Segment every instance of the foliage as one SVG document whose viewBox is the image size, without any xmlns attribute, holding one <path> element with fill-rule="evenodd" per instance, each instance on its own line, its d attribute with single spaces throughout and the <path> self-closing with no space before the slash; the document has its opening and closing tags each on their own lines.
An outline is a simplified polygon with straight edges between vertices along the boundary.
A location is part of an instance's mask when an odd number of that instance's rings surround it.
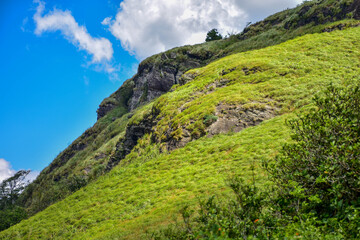
<svg viewBox="0 0 360 240">
<path fill-rule="evenodd" d="M 10 206 L 14 205 L 18 199 L 20 194 L 24 189 L 27 183 L 24 178 L 29 174 L 30 170 L 21 170 L 17 172 L 12 176 L 7 179 L 6 179 L 0 183 L 0 210 L 2 210 L 9 207 Z"/>
<path fill-rule="evenodd" d="M 223 38 L 221 34 L 217 32 L 219 31 L 218 30 L 214 28 L 214 29 L 211 30 L 207 33 L 206 40 L 204 41 L 208 42 L 216 40 L 221 40 Z"/>
<path fill-rule="evenodd" d="M 1 210 L 0 211 L 0 231 L 2 231 L 18 223 L 27 217 L 27 214 L 24 208 L 16 205 L 14 205 Z"/>
<path fill-rule="evenodd" d="M 316 109 L 305 115 L 289 122 L 293 133 L 292 138 L 294 143 L 286 144 L 274 163 L 266 166 L 273 180 L 280 189 L 282 196 L 289 204 L 287 211 L 291 214 L 297 215 L 304 219 L 313 216 L 317 219 L 316 225 L 324 225 L 328 228 L 338 230 L 340 228 L 332 224 L 340 225 L 348 238 L 358 237 L 360 225 L 360 221 L 354 221 L 360 209 L 360 161 L 360 134 L 359 130 L 360 122 L 360 90 L 359 85 L 351 86 L 346 88 L 331 86 L 325 91 L 324 96 L 317 96 L 314 100 Z"/>
<path fill-rule="evenodd" d="M 156 240 L 167 239 L 182 239 L 186 240 L 199 239 L 267 239 L 275 233 L 274 229 L 281 224 L 284 224 L 285 220 L 276 215 L 274 209 L 269 209 L 271 190 L 262 190 L 257 187 L 254 182 L 247 183 L 242 177 L 233 177 L 230 181 L 228 186 L 232 189 L 232 200 L 218 200 L 213 196 L 200 202 L 200 208 L 196 214 L 187 206 L 181 211 L 183 223 L 170 224 L 167 228 L 148 234 L 148 238 Z"/>
<path fill-rule="evenodd" d="M 211 125 L 212 123 L 217 121 L 218 117 L 214 115 L 208 114 L 204 116 L 204 121 L 202 122 L 206 125 Z"/>
<path fill-rule="evenodd" d="M 23 207 L 17 206 L 19 205 L 18 201 L 20 193 L 24 190 L 25 186 L 29 183 L 25 181 L 25 177 L 29 174 L 30 170 L 20 170 L 12 176 L 5 180 L 0 183 L 0 231 L 6 229 L 15 224 L 19 222 L 23 219 L 27 217 L 26 211 Z"/>
</svg>

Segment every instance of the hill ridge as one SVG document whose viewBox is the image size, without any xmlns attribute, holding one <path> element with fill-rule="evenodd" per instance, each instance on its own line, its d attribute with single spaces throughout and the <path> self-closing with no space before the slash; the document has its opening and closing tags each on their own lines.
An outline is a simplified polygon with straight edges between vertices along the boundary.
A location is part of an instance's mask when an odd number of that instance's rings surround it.
<svg viewBox="0 0 360 240">
<path fill-rule="evenodd" d="M 210 42 L 193 46 L 185 46 L 172 49 L 145 59 L 139 66 L 138 73 L 132 78 L 128 80 L 116 91 L 101 103 L 98 110 L 98 121 L 52 161 L 50 165 L 44 169 L 36 180 L 22 193 L 22 203 L 27 209 L 30 215 L 40 211 L 77 190 L 85 186 L 110 170 L 129 154 L 143 136 L 153 132 L 152 141 L 158 143 L 167 151 L 182 147 L 191 140 L 197 139 L 207 134 L 213 135 L 218 133 L 225 132 L 229 129 L 239 130 L 241 125 L 254 123 L 248 116 L 257 117 L 251 111 L 256 111 L 256 115 L 262 114 L 261 121 L 278 114 L 279 107 L 269 99 L 252 100 L 252 104 L 245 105 L 249 114 L 242 115 L 247 120 L 241 123 L 235 121 L 240 117 L 242 109 L 238 108 L 230 109 L 232 104 L 226 104 L 222 107 L 206 109 L 206 113 L 199 114 L 199 118 L 188 126 L 183 125 L 186 120 L 178 117 L 176 122 L 168 121 L 169 116 L 152 114 L 166 107 L 158 102 L 153 108 L 146 104 L 162 96 L 169 91 L 175 91 L 187 83 L 199 77 L 199 73 L 190 69 L 206 66 L 223 57 L 236 53 L 272 46 L 293 38 L 309 33 L 329 32 L 335 29 L 346 29 L 359 25 L 359 0 L 349 0 L 343 1 L 323 0 L 306 2 L 293 9 L 289 9 L 273 15 L 260 22 L 248 26 L 242 33 L 233 35 L 223 40 Z M 250 66 L 241 66 L 234 71 L 230 68 L 222 68 L 217 81 L 204 86 L 195 92 L 200 95 L 207 91 L 231 84 L 240 73 L 250 79 L 266 73 L 268 66 L 259 66 L 255 64 Z M 169 105 L 175 109 L 179 108 L 184 116 L 189 103 L 184 102 L 181 106 Z M 233 112 L 230 114 L 221 116 L 220 112 Z M 283 74 L 289 74 L 285 71 L 278 70 Z M 346 19 L 337 23 L 333 21 Z M 161 121 L 160 126 L 155 124 Z M 199 97 L 193 94 L 193 98 Z"/>
<path fill-rule="evenodd" d="M 124 115 L 115 121 L 127 118 L 128 124 L 138 124 L 149 116 L 156 109 L 161 110 L 152 133 L 143 135 L 129 154 L 111 171 L 78 191 L 74 194 L 15 226 L 0 233 L 0 239 L 35 238 L 111 239 L 141 239 L 145 233 L 140 229 L 155 229 L 162 224 L 167 225 L 170 215 L 175 214 L 184 203 L 195 204 L 197 197 L 206 197 L 215 193 L 226 195 L 227 190 L 224 181 L 228 175 L 239 173 L 245 177 L 250 175 L 250 165 L 255 162 L 256 170 L 256 177 L 264 186 L 268 184 L 260 167 L 260 160 L 274 157 L 282 143 L 288 139 L 290 133 L 284 126 L 285 120 L 294 117 L 293 111 L 306 110 L 312 96 L 331 82 L 335 84 L 347 84 L 358 80 L 360 36 L 360 28 L 351 28 L 341 31 L 308 35 L 275 46 L 248 52 L 235 54 L 218 60 L 204 67 L 186 72 L 196 77 L 184 84 L 176 86 L 156 100 L 139 108 L 130 115 Z M 277 116 L 254 126 L 238 132 L 218 134 L 210 138 L 205 136 L 207 127 L 205 115 L 217 115 L 217 107 L 225 103 L 229 105 L 242 106 L 252 110 L 264 109 L 263 101 L 268 105 L 276 107 Z M 184 147 L 168 152 L 165 146 L 167 131 L 172 127 L 170 134 L 175 137 L 184 137 L 177 126 L 186 128 L 195 138 Z M 215 87 L 225 75 L 227 80 L 225 86 Z M 155 134 L 160 141 L 152 141 Z M 214 83 L 214 89 L 208 87 Z M 234 70 L 226 74 L 230 68 Z"/>
</svg>

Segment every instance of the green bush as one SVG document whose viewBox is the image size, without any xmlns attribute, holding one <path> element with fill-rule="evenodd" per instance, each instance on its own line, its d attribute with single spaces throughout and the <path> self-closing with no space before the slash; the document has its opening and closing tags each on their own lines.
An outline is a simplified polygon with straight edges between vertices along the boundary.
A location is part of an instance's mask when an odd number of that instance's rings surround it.
<svg viewBox="0 0 360 240">
<path fill-rule="evenodd" d="M 360 90 L 358 86 L 346 89 L 331 86 L 326 90 L 324 98 L 318 96 L 314 99 L 317 109 L 300 118 L 290 121 L 289 124 L 292 130 L 294 143 L 286 144 L 274 163 L 266 167 L 272 177 L 283 192 L 288 192 L 295 197 L 302 200 L 300 208 L 313 211 L 320 217 L 344 217 L 348 205 L 360 205 L 360 130 Z"/>
<path fill-rule="evenodd" d="M 27 215 L 25 209 L 19 206 L 14 205 L 14 206 L 4 209 L 0 211 L 0 231 L 2 231 L 19 222 L 27 217 Z"/>
<path fill-rule="evenodd" d="M 214 115 L 205 115 L 204 118 L 203 123 L 207 126 L 209 126 L 213 123 L 217 121 L 218 117 Z"/>
<path fill-rule="evenodd" d="M 243 178 L 235 177 L 230 180 L 228 185 L 233 190 L 233 199 L 228 202 L 224 202 L 217 199 L 213 196 L 206 200 L 200 202 L 200 209 L 196 214 L 186 205 L 181 212 L 184 223 L 177 223 L 168 227 L 167 229 L 154 233 L 149 237 L 152 239 L 232 239 L 244 239 L 251 237 L 264 239 L 268 237 L 270 233 L 269 229 L 275 226 L 278 220 L 272 216 L 272 212 L 264 208 L 269 204 L 266 202 L 269 198 L 269 192 L 259 191 L 258 187 L 253 182 L 249 184 L 245 182 Z"/>
</svg>

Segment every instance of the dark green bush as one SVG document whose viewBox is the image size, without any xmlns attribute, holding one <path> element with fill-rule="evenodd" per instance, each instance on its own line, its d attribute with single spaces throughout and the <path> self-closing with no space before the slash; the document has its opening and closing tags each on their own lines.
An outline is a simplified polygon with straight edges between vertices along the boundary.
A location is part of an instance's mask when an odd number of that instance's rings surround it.
<svg viewBox="0 0 360 240">
<path fill-rule="evenodd" d="M 317 109 L 300 118 L 290 121 L 289 125 L 292 130 L 294 143 L 286 144 L 274 163 L 267 166 L 268 171 L 281 190 L 302 199 L 301 208 L 315 211 L 318 216 L 325 217 L 342 217 L 348 205 L 359 205 L 360 189 L 360 94 L 359 86 L 347 89 L 330 86 L 325 93 L 325 97 L 315 97 L 314 101 Z"/>
<path fill-rule="evenodd" d="M 218 117 L 214 115 L 205 115 L 204 118 L 203 123 L 207 126 L 209 126 L 213 123 L 217 121 Z"/>
<path fill-rule="evenodd" d="M 25 209 L 19 206 L 14 205 L 10 207 L 2 210 L 0 212 L 0 231 L 2 231 L 19 222 L 27 217 L 27 213 L 26 213 Z"/>
<path fill-rule="evenodd" d="M 276 226 L 283 225 L 286 219 L 276 215 L 278 211 L 275 209 L 270 209 L 270 195 L 271 191 L 262 191 L 256 186 L 254 182 L 246 183 L 243 178 L 235 177 L 229 180 L 228 186 L 232 189 L 233 195 L 230 201 L 221 201 L 213 196 L 206 200 L 200 202 L 200 209 L 196 214 L 187 206 L 181 211 L 183 223 L 177 223 L 161 231 L 153 233 L 150 238 L 153 239 L 245 239 L 249 238 L 264 239 L 268 239 L 273 234 L 273 230 Z"/>
</svg>

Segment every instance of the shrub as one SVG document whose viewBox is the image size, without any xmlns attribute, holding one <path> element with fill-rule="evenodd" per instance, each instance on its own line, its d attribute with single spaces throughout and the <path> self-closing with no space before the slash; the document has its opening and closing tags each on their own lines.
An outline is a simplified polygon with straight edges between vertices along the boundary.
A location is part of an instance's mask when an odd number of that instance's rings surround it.
<svg viewBox="0 0 360 240">
<path fill-rule="evenodd" d="M 244 179 L 237 177 L 230 179 L 228 185 L 232 189 L 233 197 L 230 201 L 226 202 L 219 200 L 213 196 L 206 200 L 200 202 L 200 209 L 196 214 L 186 205 L 181 212 L 184 223 L 176 223 L 161 231 L 153 233 L 150 238 L 155 240 L 166 239 L 245 239 L 249 238 L 262 239 L 266 239 L 272 235 L 271 229 L 274 229 L 277 225 L 281 224 L 282 218 L 275 216 L 276 212 L 274 209 L 269 210 L 269 196 L 271 191 L 260 191 L 253 181 L 247 184 Z"/>
<path fill-rule="evenodd" d="M 213 123 L 217 121 L 218 117 L 214 115 L 205 115 L 204 118 L 203 123 L 207 126 L 209 126 Z"/>
<path fill-rule="evenodd" d="M 27 217 L 27 215 L 25 209 L 19 206 L 14 205 L 10 207 L 2 210 L 0 212 L 0 231 L 2 231 L 10 227 L 11 226 L 16 224 Z"/>
<path fill-rule="evenodd" d="M 285 145 L 273 164 L 267 166 L 268 171 L 281 190 L 291 194 L 302 202 L 298 207 L 305 211 L 314 211 L 320 217 L 342 217 L 349 205 L 358 204 L 360 195 L 360 113 L 360 90 L 358 86 L 346 89 L 331 86 L 326 90 L 324 98 L 318 96 L 314 98 L 317 109 L 288 123 L 293 133 L 292 138 L 295 142 Z"/>
</svg>

